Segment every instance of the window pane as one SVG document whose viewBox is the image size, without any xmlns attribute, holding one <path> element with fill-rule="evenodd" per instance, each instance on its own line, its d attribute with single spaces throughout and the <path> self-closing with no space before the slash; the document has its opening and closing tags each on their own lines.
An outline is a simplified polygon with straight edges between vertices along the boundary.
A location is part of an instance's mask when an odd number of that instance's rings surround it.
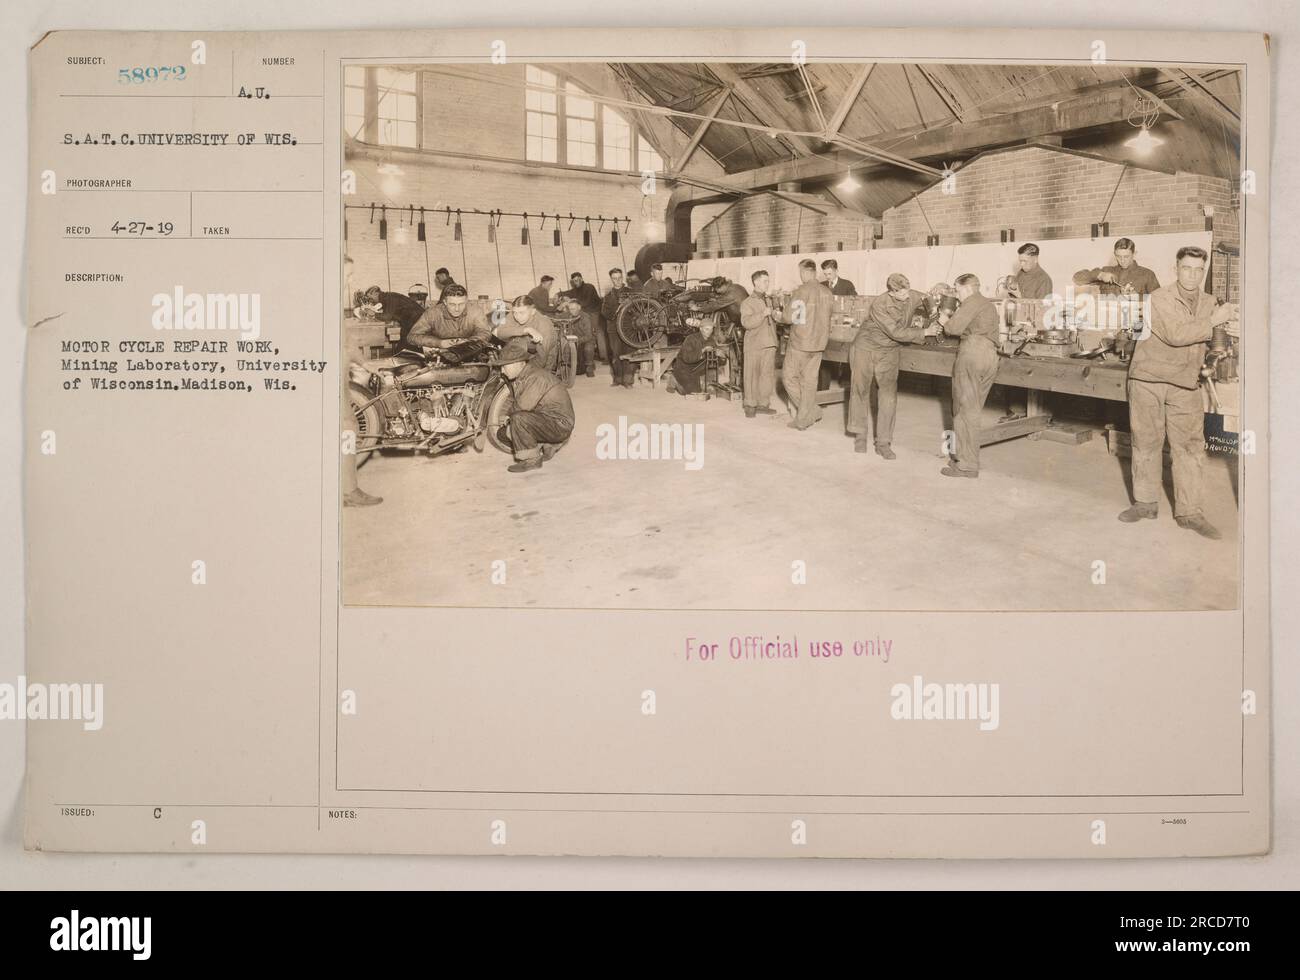
<svg viewBox="0 0 1300 980">
<path fill-rule="evenodd" d="M 346 87 L 344 95 L 344 106 L 346 114 L 359 116 L 364 115 L 364 93 L 362 89 L 350 87 Z"/>
<path fill-rule="evenodd" d="M 556 87 L 557 81 L 556 76 L 552 73 L 544 71 L 530 65 L 526 67 L 526 82 L 530 85 L 534 85 L 552 88 Z"/>
<path fill-rule="evenodd" d="M 533 110 L 555 112 L 557 98 L 554 93 L 531 89 L 526 91 L 526 108 Z"/>
<path fill-rule="evenodd" d="M 416 119 L 417 101 L 414 94 L 404 94 L 397 97 L 396 116 L 398 119 L 409 122 L 414 122 Z"/>
<path fill-rule="evenodd" d="M 615 170 L 631 170 L 631 127 L 620 115 L 605 106 L 602 111 L 604 145 L 603 150 L 603 168 Z"/>
<path fill-rule="evenodd" d="M 414 92 L 416 84 L 416 74 L 411 71 L 402 71 L 380 67 L 377 71 L 377 82 L 381 93 L 387 89 L 409 92 Z"/>
<path fill-rule="evenodd" d="M 344 70 L 344 77 L 345 85 L 350 86 L 362 87 L 364 85 L 365 71 L 364 67 L 358 66 L 347 66 Z"/>
<path fill-rule="evenodd" d="M 639 147 L 638 162 L 638 169 L 642 171 L 648 170 L 657 172 L 662 171 L 664 166 L 662 158 L 646 140 L 642 139 L 637 142 Z"/>
<path fill-rule="evenodd" d="M 604 156 L 603 165 L 605 169 L 626 171 L 631 169 L 630 150 L 625 147 L 613 147 L 606 143 L 604 150 Z"/>
</svg>

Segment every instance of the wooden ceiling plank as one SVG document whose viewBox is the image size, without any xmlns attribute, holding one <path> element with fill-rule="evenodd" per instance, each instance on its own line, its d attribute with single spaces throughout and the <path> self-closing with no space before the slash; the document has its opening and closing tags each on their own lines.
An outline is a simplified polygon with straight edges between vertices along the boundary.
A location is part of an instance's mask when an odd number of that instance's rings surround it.
<svg viewBox="0 0 1300 980">
<path fill-rule="evenodd" d="M 732 87 L 724 86 L 722 90 L 710 105 L 706 119 L 700 122 L 681 155 L 679 160 L 673 162 L 672 166 L 676 169 L 684 168 L 687 164 L 712 124 L 717 118 L 719 113 L 732 94 Z"/>
<path fill-rule="evenodd" d="M 920 64 L 916 66 L 922 76 L 956 119 L 963 123 L 967 121 L 961 105 L 958 102 L 954 94 L 938 81 L 932 72 L 927 70 L 926 66 Z"/>
<path fill-rule="evenodd" d="M 853 105 L 858 98 L 875 67 L 873 62 L 861 66 L 855 74 L 839 103 L 832 118 L 827 125 L 827 136 L 838 134 L 842 128 Z"/>
<path fill-rule="evenodd" d="M 1204 92 L 1193 85 L 1189 80 L 1185 80 L 1176 69 L 1168 68 L 1163 66 L 1159 69 L 1189 95 L 1202 104 L 1206 105 L 1217 115 L 1234 126 L 1239 126 L 1239 121 L 1235 115 L 1228 111 L 1215 100 L 1207 96 Z"/>
</svg>

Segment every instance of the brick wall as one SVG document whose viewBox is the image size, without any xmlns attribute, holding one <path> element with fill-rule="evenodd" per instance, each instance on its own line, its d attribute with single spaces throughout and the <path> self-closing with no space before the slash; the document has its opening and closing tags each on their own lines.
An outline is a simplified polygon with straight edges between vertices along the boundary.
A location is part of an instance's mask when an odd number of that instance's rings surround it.
<svg viewBox="0 0 1300 980">
<path fill-rule="evenodd" d="M 873 219 L 860 213 L 838 208 L 820 200 L 813 205 L 828 213 L 821 215 L 788 201 L 768 195 L 755 195 L 733 204 L 698 231 L 696 237 L 696 258 L 749 256 L 756 247 L 760 254 L 788 254 L 796 245 L 801 252 L 852 250 L 869 247 L 873 228 Z"/>
<path fill-rule="evenodd" d="M 347 254 L 353 258 L 355 288 L 376 284 L 403 292 L 414 282 L 429 282 L 433 270 L 443 265 L 474 295 L 513 297 L 532 288 L 543 273 L 566 281 L 569 272 L 578 271 L 604 291 L 608 268 L 630 266 L 643 243 L 663 238 L 663 214 L 670 190 L 660 181 L 653 196 L 642 195 L 640 176 L 524 162 L 524 99 L 523 90 L 429 73 L 423 76 L 423 150 L 357 147 L 346 163 L 357 174 L 357 193 L 344 199 L 349 205 L 389 204 L 387 243 L 379 239 L 379 212 L 347 210 Z M 406 206 L 462 209 L 462 241 L 457 242 L 445 215 L 426 215 L 427 251 L 410 225 Z M 612 223 L 591 222 L 592 245 L 582 244 L 583 221 L 569 225 L 568 214 L 629 218 L 632 224 L 616 246 L 611 240 Z M 521 242 L 522 217 L 502 217 L 496 231 L 496 242 L 489 241 L 487 214 L 473 214 L 474 209 L 530 212 L 532 250 Z M 562 248 L 553 244 L 554 219 L 548 219 L 542 232 L 538 212 L 562 213 Z M 523 65 L 513 69 L 522 79 Z"/>
<path fill-rule="evenodd" d="M 984 154 L 956 172 L 954 194 L 944 194 L 942 184 L 936 184 L 898 206 L 884 211 L 882 248 L 924 245 L 928 234 L 938 234 L 942 244 L 999 242 L 1001 229 L 1012 228 L 1018 241 L 1089 237 L 1092 225 L 1107 215 L 1110 237 L 1204 230 L 1204 205 L 1215 207 L 1213 243 L 1239 244 L 1238 213 L 1233 207 L 1232 187 L 1227 180 L 1187 173 L 1167 174 L 1047 147 L 1027 146 Z M 1212 287 L 1222 295 L 1228 262 L 1216 254 Z M 1230 291 L 1235 298 L 1238 288 L 1238 262 L 1233 258 Z"/>
</svg>

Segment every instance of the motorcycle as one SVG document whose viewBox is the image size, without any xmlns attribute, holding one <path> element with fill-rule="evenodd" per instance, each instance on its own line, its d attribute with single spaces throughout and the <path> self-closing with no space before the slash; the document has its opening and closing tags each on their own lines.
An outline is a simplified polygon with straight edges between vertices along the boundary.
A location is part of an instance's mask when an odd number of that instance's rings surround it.
<svg viewBox="0 0 1300 980">
<path fill-rule="evenodd" d="M 666 338 L 679 341 L 690 333 L 699 330 L 706 319 L 713 323 L 714 333 L 719 340 L 730 343 L 735 332 L 734 301 L 729 297 L 719 297 L 710 279 L 697 281 L 673 295 L 658 299 L 643 295 L 635 295 L 622 303 L 616 314 L 616 328 L 622 341 L 632 350 L 645 350 L 653 348 Z"/>
<path fill-rule="evenodd" d="M 349 365 L 348 397 L 357 427 L 356 453 L 359 458 L 379 450 L 406 450 L 437 455 L 470 445 L 480 453 L 488 441 L 501 452 L 510 453 L 512 448 L 497 435 L 508 421 L 513 404 L 512 392 L 499 368 L 488 359 L 500 343 L 493 341 L 469 340 L 446 349 L 402 350 L 397 355 Z"/>
</svg>

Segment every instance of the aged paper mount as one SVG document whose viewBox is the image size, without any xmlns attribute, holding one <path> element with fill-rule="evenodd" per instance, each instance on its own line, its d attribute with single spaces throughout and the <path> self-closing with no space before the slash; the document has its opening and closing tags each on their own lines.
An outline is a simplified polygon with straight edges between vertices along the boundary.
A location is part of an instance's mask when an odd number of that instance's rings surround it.
<svg viewBox="0 0 1300 980">
<path fill-rule="evenodd" d="M 29 644 L 24 678 L 0 678 L 0 708 L 28 717 L 27 846 L 46 850 L 1092 858 L 1263 853 L 1269 848 L 1268 389 L 1269 56 L 1264 37 L 1186 33 L 791 30 L 261 33 L 50 33 L 31 49 L 26 497 Z M 1102 423 L 1127 407 L 1127 361 L 1052 359 L 1052 344 L 1084 344 L 1095 322 L 996 361 L 1006 391 L 1029 391 L 1016 441 L 986 445 L 979 481 L 939 476 L 954 347 L 919 341 L 904 353 L 893 461 L 855 453 L 828 392 L 850 376 L 852 332 L 809 389 L 826 413 L 808 432 L 742 413 L 740 346 L 702 359 L 710 400 L 609 384 L 612 366 L 570 388 L 576 423 L 538 473 L 507 473 L 528 436 L 485 424 L 506 368 L 443 365 L 427 390 L 368 409 L 400 325 L 365 293 L 437 293 L 441 266 L 494 335 L 545 271 L 573 290 L 576 270 L 605 298 L 610 270 L 660 263 L 692 285 L 770 272 L 773 295 L 798 288 L 800 260 L 833 260 L 864 296 L 884 294 L 894 273 L 921 291 L 972 272 L 989 298 L 1029 240 L 1058 284 L 1085 265 L 1104 267 L 1121 235 L 1170 290 L 1187 246 L 1205 252 L 1206 290 L 1241 308 L 1234 364 L 1207 404 L 1206 509 L 1224 535 L 1214 542 L 1177 527 L 1164 491 L 1158 519 L 1126 529 L 1128 456 L 1036 438 L 1045 397 L 1070 397 Z M 1162 139 L 1165 165 L 1112 156 L 1104 146 L 1115 135 Z M 1052 223 L 1042 208 L 1068 209 L 1095 179 L 1102 207 Z M 687 352 L 691 310 L 646 348 Z M 943 211 L 943 177 L 952 175 L 975 203 Z M 382 505 L 345 508 L 350 471 Z M 795 220 L 753 239 L 763 203 Z M 432 435 L 466 437 L 443 453 L 406 451 Z M 557 358 L 589 359 L 579 327 Z"/>
</svg>

